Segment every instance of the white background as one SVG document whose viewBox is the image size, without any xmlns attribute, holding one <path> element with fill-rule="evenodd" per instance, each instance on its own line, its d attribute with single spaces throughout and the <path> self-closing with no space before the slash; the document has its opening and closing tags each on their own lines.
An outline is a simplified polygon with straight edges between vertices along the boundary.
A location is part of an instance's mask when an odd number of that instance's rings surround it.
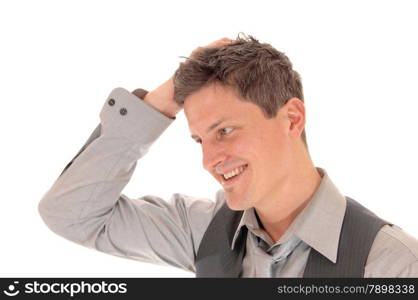
<svg viewBox="0 0 418 300">
<path fill-rule="evenodd" d="M 191 277 L 195 275 L 169 267 L 152 265 L 106 255 L 77 245 L 54 234 L 44 225 L 37 211 L 38 202 L 50 187 L 66 165 L 79 150 L 100 120 L 99 114 L 106 98 L 112 89 L 119 86 L 132 90 L 138 87 L 153 89 L 168 78 L 182 60 L 178 56 L 187 56 L 193 49 L 223 37 L 234 38 L 241 31 L 252 35 L 286 53 L 303 79 L 307 116 L 307 139 L 315 165 L 325 168 L 342 193 L 350 196 L 418 238 L 417 203 L 417 128 L 418 97 L 417 87 L 418 53 L 417 37 L 418 20 L 414 1 L 138 1 L 1 1 L 0 8 L 0 48 L 1 144 L 0 169 L 1 189 L 0 226 L 2 242 L 0 253 L 0 276 L 21 277 L 27 276 L 174 277 Z M 153 194 L 168 198 L 174 192 L 212 198 L 220 186 L 202 169 L 200 148 L 190 138 L 184 115 L 180 114 L 177 119 L 154 145 L 148 155 L 139 163 L 132 179 L 123 192 L 130 197 Z"/>
</svg>

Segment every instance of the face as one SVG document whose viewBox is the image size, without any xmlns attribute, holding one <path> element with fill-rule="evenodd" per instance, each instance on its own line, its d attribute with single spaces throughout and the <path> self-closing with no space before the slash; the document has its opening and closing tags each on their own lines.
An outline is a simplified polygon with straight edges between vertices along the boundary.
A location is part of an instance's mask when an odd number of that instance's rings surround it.
<svg viewBox="0 0 418 300">
<path fill-rule="evenodd" d="M 286 116 L 288 109 L 286 105 L 281 108 L 275 118 L 267 119 L 260 108 L 253 103 L 240 100 L 230 88 L 213 84 L 202 88 L 188 97 L 184 105 L 184 110 L 192 136 L 196 141 L 200 143 L 203 155 L 203 166 L 224 188 L 227 204 L 232 210 L 242 210 L 261 205 L 265 202 L 271 201 L 284 182 L 292 164 L 292 153 L 290 145 L 292 140 L 291 123 Z"/>
</svg>

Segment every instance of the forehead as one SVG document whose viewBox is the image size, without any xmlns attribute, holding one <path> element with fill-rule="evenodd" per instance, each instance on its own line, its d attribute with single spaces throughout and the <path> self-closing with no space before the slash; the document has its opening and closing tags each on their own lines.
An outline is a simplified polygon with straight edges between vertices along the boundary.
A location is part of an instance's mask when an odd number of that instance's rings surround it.
<svg viewBox="0 0 418 300">
<path fill-rule="evenodd" d="M 219 84 L 213 84 L 203 87 L 196 92 L 190 95 L 186 100 L 184 104 L 184 112 L 189 124 L 189 128 L 198 130 L 200 126 L 205 126 L 220 119 L 226 120 L 231 119 L 238 120 L 250 117 L 255 114 L 262 115 L 261 109 L 258 106 L 251 102 L 240 100 L 237 96 L 232 88 L 223 86 Z"/>
<path fill-rule="evenodd" d="M 218 84 L 210 84 L 199 89 L 199 90 L 188 96 L 184 104 L 184 110 L 187 118 L 191 119 L 202 112 L 206 111 L 210 108 L 210 111 L 221 111 L 224 106 L 233 104 L 237 101 L 234 93 L 232 88 L 225 87 Z"/>
</svg>

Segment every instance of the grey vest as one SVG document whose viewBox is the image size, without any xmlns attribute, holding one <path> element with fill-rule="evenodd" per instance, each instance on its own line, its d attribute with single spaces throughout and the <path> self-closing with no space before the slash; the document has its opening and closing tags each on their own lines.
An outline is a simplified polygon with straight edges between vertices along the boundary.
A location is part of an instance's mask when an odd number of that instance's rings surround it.
<svg viewBox="0 0 418 300">
<path fill-rule="evenodd" d="M 340 236 L 337 259 L 335 264 L 311 247 L 303 277 L 308 278 L 326 277 L 330 278 L 349 277 L 355 278 L 364 277 L 364 269 L 370 249 L 377 233 L 385 224 L 391 224 L 381 219 L 353 199 L 346 197 L 347 205 Z M 243 212 L 230 210 L 225 203 L 215 216 L 206 231 L 199 247 L 196 259 L 196 277 L 239 277 L 242 272 L 242 262 L 245 254 L 247 230 L 246 226 L 243 226 L 235 244 L 234 250 L 231 250 L 231 244 Z"/>
</svg>

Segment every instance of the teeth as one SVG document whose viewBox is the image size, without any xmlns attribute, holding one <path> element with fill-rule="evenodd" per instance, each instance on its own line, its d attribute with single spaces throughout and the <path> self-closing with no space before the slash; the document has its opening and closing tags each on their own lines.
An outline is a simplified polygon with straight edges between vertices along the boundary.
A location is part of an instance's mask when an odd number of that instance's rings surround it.
<svg viewBox="0 0 418 300">
<path fill-rule="evenodd" d="M 225 174 L 223 174 L 223 177 L 226 179 L 228 179 L 239 174 L 244 170 L 244 166 L 242 166 L 240 167 L 235 169 Z"/>
</svg>

